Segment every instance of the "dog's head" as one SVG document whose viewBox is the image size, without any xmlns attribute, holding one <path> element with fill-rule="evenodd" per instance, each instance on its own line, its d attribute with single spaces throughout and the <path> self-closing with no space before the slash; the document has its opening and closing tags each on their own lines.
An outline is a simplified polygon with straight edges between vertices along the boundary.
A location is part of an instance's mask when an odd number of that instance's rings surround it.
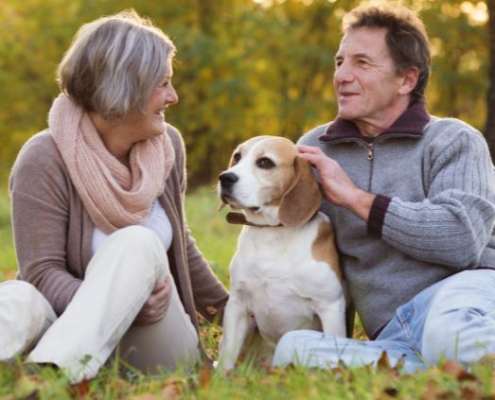
<svg viewBox="0 0 495 400">
<path fill-rule="evenodd" d="M 229 168 L 219 175 L 219 194 L 223 203 L 229 204 L 233 209 L 242 209 L 248 221 L 255 224 L 282 225 L 290 227 L 300 226 L 307 222 L 316 212 L 320 206 L 321 196 L 318 184 L 311 170 L 309 163 L 299 157 L 297 147 L 289 140 L 285 138 L 272 136 L 257 136 L 239 145 L 234 151 L 230 161 Z"/>
</svg>

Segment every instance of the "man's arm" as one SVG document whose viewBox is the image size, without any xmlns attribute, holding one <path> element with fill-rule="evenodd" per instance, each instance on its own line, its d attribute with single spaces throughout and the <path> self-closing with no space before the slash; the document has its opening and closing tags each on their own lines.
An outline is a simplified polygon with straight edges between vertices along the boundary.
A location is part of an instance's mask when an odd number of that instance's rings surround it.
<svg viewBox="0 0 495 400">
<path fill-rule="evenodd" d="M 379 236 L 391 246 L 416 259 L 427 262 L 461 269 L 478 264 L 492 236 L 495 213 L 495 175 L 486 142 L 481 134 L 467 125 L 455 120 L 444 120 L 436 129 L 434 139 L 424 151 L 423 165 L 425 198 L 421 201 L 411 201 L 397 197 L 392 193 L 377 193 L 372 202 L 366 205 L 366 194 L 363 198 L 364 205 L 356 205 L 357 189 L 338 174 L 332 184 L 332 176 L 325 172 L 339 169 L 328 160 L 313 158 L 316 166 L 319 162 L 318 173 L 326 176 L 322 181 L 322 189 L 330 202 L 337 205 L 351 204 L 348 208 L 354 213 L 362 218 L 367 216 L 368 231 Z M 328 197 L 329 188 L 341 196 Z"/>
</svg>

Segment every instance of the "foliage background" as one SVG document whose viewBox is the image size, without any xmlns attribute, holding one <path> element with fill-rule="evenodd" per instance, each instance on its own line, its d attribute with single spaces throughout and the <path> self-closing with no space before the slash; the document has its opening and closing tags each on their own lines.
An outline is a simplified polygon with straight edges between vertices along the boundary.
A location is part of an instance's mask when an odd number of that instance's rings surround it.
<svg viewBox="0 0 495 400">
<path fill-rule="evenodd" d="M 240 141 L 258 134 L 274 134 L 296 139 L 307 130 L 334 118 L 337 111 L 332 86 L 333 60 L 340 38 L 340 21 L 343 14 L 360 2 L 353 0 L 167 0 L 160 1 L 101 0 L 1 0 L 0 9 L 0 177 L 5 178 L 20 147 L 27 138 L 46 127 L 47 112 L 58 91 L 55 81 L 55 69 L 81 23 L 131 7 L 149 17 L 171 37 L 178 48 L 174 80 L 181 101 L 167 113 L 168 120 L 182 131 L 188 149 L 190 182 L 192 186 L 211 182 L 226 164 L 231 151 Z M 428 94 L 430 111 L 436 115 L 460 117 L 483 131 L 486 118 L 486 94 L 488 87 L 489 51 L 487 7 L 484 1 L 444 0 L 409 0 L 401 2 L 420 12 L 431 36 L 433 48 L 433 76 Z"/>
</svg>

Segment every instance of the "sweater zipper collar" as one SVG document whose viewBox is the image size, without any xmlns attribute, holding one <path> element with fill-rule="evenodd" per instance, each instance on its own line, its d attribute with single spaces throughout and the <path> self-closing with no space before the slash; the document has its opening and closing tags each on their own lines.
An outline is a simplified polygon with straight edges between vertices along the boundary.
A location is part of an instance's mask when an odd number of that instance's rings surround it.
<svg viewBox="0 0 495 400">
<path fill-rule="evenodd" d="M 424 129 L 429 122 L 431 118 L 426 109 L 424 103 L 414 103 L 386 130 L 376 137 L 371 143 L 364 139 L 357 127 L 352 121 L 337 118 L 328 128 L 325 134 L 319 137 L 319 140 L 324 143 L 337 143 L 351 141 L 359 141 L 364 143 L 370 148 L 369 144 L 373 144 L 386 138 L 397 137 L 422 138 Z"/>
</svg>

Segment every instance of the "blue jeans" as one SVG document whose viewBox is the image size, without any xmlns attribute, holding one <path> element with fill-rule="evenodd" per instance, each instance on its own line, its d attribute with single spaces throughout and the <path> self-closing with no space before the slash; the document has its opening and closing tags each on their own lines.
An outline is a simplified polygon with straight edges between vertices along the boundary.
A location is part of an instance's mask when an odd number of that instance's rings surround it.
<svg viewBox="0 0 495 400">
<path fill-rule="evenodd" d="M 403 371 L 407 373 L 425 369 L 426 365 L 438 363 L 442 359 L 452 359 L 467 364 L 475 362 L 487 354 L 495 354 L 495 270 L 468 270 L 453 275 L 420 292 L 410 301 L 399 308 L 393 318 L 373 341 L 360 341 L 314 331 L 305 330 L 289 332 L 282 337 L 277 346 L 272 365 L 278 366 L 292 363 L 313 367 L 334 368 L 341 360 L 348 366 L 375 365 L 385 350 L 392 365 L 403 359 Z"/>
</svg>

